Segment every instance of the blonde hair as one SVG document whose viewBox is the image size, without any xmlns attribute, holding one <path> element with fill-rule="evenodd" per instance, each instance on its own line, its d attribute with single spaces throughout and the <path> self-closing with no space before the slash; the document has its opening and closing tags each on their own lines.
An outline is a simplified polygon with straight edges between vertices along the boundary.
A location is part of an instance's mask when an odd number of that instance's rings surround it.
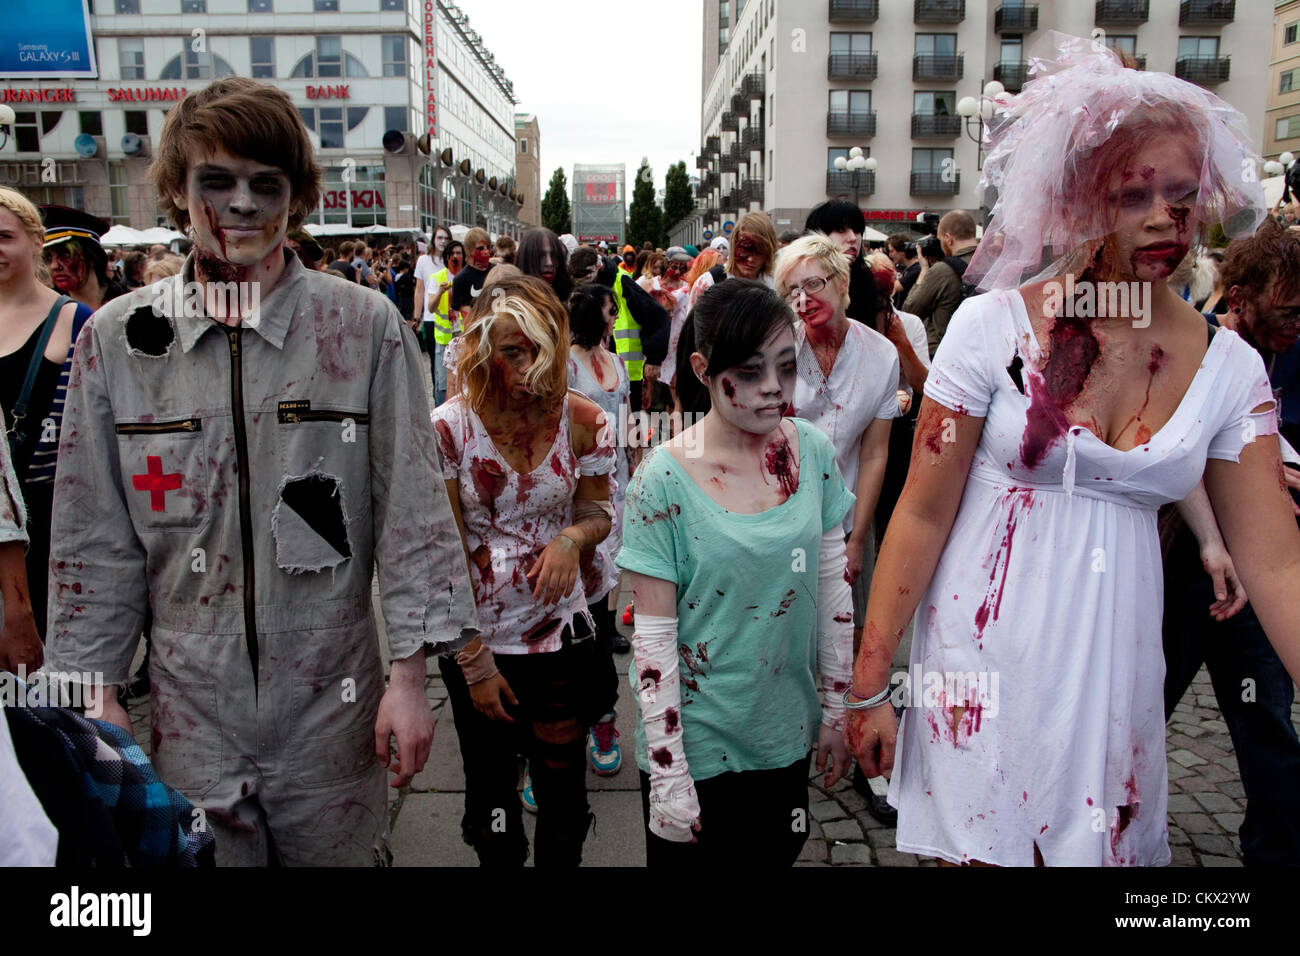
<svg viewBox="0 0 1300 956">
<path fill-rule="evenodd" d="M 568 388 L 569 327 L 567 311 L 545 281 L 535 277 L 502 272 L 498 278 L 485 284 L 473 307 L 463 335 L 463 345 L 456 367 L 457 381 L 471 408 L 480 414 L 491 397 L 492 328 L 502 315 L 514 318 L 522 332 L 538 350 L 535 360 L 524 375 L 525 382 L 545 407 L 554 408 L 563 400 Z"/>
<path fill-rule="evenodd" d="M 15 216 L 24 232 L 34 244 L 33 267 L 33 274 L 39 274 L 40 254 L 44 244 L 45 230 L 40 211 L 33 203 L 20 193 L 8 187 L 0 187 L 0 207 L 8 211 Z"/>
<path fill-rule="evenodd" d="M 179 273 L 182 264 L 169 256 L 163 259 L 149 262 L 143 273 L 143 280 L 146 285 L 150 285 L 162 278 L 170 277 Z"/>
<path fill-rule="evenodd" d="M 827 278 L 842 290 L 843 307 L 847 308 L 849 303 L 850 264 L 837 243 L 821 232 L 812 232 L 795 240 L 778 252 L 775 265 L 775 283 L 777 292 L 784 298 L 790 288 L 787 281 L 790 274 L 802 261 L 809 260 L 821 265 L 827 273 Z"/>
</svg>

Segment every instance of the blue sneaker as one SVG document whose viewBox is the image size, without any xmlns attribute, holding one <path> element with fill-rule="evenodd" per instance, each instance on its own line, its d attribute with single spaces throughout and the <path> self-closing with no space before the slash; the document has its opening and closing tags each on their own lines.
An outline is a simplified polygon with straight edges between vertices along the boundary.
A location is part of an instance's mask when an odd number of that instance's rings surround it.
<svg viewBox="0 0 1300 956">
<path fill-rule="evenodd" d="M 613 717 L 608 717 L 590 728 L 588 739 L 589 757 L 592 769 L 599 776 L 611 776 L 617 774 L 621 768 L 621 749 L 616 741 L 620 733 L 615 729 Z"/>
<path fill-rule="evenodd" d="M 534 796 L 530 772 L 527 763 L 525 763 L 525 772 L 521 797 L 521 802 L 524 809 L 531 813 L 537 813 L 537 805 Z"/>
</svg>

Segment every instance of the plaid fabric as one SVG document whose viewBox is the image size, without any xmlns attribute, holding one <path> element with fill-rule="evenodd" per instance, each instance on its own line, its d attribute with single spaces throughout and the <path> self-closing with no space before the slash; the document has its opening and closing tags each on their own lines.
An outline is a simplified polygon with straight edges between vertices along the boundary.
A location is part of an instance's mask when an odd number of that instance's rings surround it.
<svg viewBox="0 0 1300 956">
<path fill-rule="evenodd" d="M 102 806 L 112 824 L 129 865 L 143 867 L 212 865 L 215 837 L 195 808 L 178 792 L 164 784 L 139 746 L 123 729 L 104 721 L 90 720 L 66 709 L 47 707 L 13 707 L 4 709 L 11 725 L 62 743 L 66 755 L 79 770 L 83 801 Z M 42 766 L 29 766 L 32 760 L 23 761 L 23 770 L 31 778 L 41 775 Z"/>
</svg>

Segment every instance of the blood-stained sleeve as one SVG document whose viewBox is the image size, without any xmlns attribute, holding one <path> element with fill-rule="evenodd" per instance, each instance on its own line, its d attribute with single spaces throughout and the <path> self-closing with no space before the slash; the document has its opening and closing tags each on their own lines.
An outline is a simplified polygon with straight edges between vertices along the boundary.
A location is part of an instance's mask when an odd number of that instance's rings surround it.
<svg viewBox="0 0 1300 956">
<path fill-rule="evenodd" d="M 405 659 L 427 643 L 438 652 L 457 649 L 477 635 L 478 621 L 463 550 L 438 461 L 428 399 L 414 337 L 403 335 L 400 315 L 390 303 L 382 302 L 375 320 L 378 352 L 370 385 L 370 460 L 372 509 L 381 601 L 392 658 Z"/>
<path fill-rule="evenodd" d="M 3 484 L 4 493 L 0 498 L 0 545 L 16 541 L 28 543 L 27 519 L 23 494 L 11 462 L 8 440 L 0 442 L 0 480 Z"/>
<path fill-rule="evenodd" d="M 105 684 L 126 683 L 148 605 L 145 550 L 132 523 L 123 484 L 113 407 L 99 325 L 106 323 L 102 316 L 85 324 L 76 344 L 61 430 L 54 491 L 51 535 L 46 664 L 53 671 L 101 673 Z M 103 335 L 111 335 L 117 324 L 108 319 Z"/>
</svg>

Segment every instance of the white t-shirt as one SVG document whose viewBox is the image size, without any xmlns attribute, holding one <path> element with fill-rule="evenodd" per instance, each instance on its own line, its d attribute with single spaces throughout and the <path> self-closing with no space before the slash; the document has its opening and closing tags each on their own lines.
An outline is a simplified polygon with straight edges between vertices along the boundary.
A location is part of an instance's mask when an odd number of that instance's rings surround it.
<svg viewBox="0 0 1300 956">
<path fill-rule="evenodd" d="M 824 377 L 801 322 L 795 324 L 798 372 L 793 403 L 796 416 L 810 421 L 829 437 L 835 448 L 837 461 L 846 486 L 855 493 L 862 436 L 874 418 L 892 419 L 898 416 L 897 386 L 900 365 L 896 348 L 887 338 L 859 322 L 850 320 L 847 333 L 834 362 L 829 378 Z M 853 514 L 851 510 L 842 525 L 845 533 L 853 531 Z"/>
<path fill-rule="evenodd" d="M 427 253 L 419 256 L 413 271 L 415 279 L 424 283 L 425 295 L 429 294 L 430 278 L 441 266 L 435 265 L 433 258 Z M 423 316 L 426 310 L 423 302 L 417 302 L 415 312 L 416 316 Z"/>
<path fill-rule="evenodd" d="M 900 319 L 909 342 L 918 359 L 927 370 L 931 365 L 931 358 L 929 352 L 927 335 L 923 321 L 916 315 L 900 311 L 895 311 L 895 315 Z M 913 394 L 912 388 L 908 385 L 906 377 L 900 366 L 898 390 L 906 392 L 909 396 Z"/>
</svg>

